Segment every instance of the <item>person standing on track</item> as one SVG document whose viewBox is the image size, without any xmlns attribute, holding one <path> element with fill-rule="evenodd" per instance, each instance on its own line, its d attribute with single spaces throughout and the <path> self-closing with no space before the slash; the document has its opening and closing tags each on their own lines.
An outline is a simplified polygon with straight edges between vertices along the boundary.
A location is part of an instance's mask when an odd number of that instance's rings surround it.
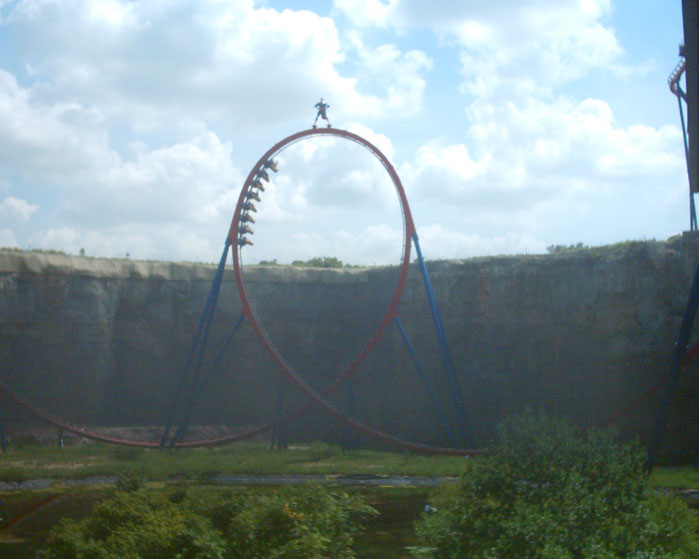
<svg viewBox="0 0 699 559">
<path fill-rule="evenodd" d="M 332 127 L 327 117 L 326 111 L 329 107 L 329 104 L 325 104 L 322 97 L 319 102 L 315 104 L 315 108 L 317 109 L 317 113 L 316 117 L 314 121 L 313 128 L 316 128 L 317 121 L 319 117 L 323 119 L 327 122 L 327 128 Z"/>
</svg>

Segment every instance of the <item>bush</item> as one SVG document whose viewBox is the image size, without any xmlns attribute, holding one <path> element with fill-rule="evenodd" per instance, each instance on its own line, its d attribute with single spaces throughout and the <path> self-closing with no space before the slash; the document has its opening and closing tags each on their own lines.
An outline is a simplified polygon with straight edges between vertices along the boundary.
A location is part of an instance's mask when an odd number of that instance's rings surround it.
<svg viewBox="0 0 699 559">
<path fill-rule="evenodd" d="M 88 518 L 80 522 L 65 519 L 51 532 L 45 557 L 51 559 L 158 559 L 169 557 L 183 559 L 223 559 L 224 543 L 220 534 L 212 528 L 210 521 L 181 503 L 173 503 L 162 494 L 142 491 L 118 492 L 113 498 L 99 504 Z"/>
<path fill-rule="evenodd" d="M 82 521 L 65 520 L 52 530 L 44 557 L 50 559 L 155 559 L 166 558 L 189 559 L 318 559 L 322 558 L 353 559 L 352 543 L 362 520 L 376 512 L 354 497 L 312 486 L 282 490 L 270 493 L 249 492 L 243 495 L 231 496 L 213 505 L 206 499 L 191 498 L 187 490 L 179 485 L 169 494 L 145 490 L 117 491 L 114 497 L 99 504 L 90 516 Z"/>
<path fill-rule="evenodd" d="M 353 541 L 363 519 L 377 513 L 355 497 L 340 493 L 330 492 L 318 486 L 307 486 L 282 490 L 269 494 L 247 495 L 237 500 L 228 502 L 214 510 L 211 515 L 215 526 L 223 532 L 228 543 L 227 556 L 239 559 L 317 559 L 329 557 L 336 559 L 350 559 L 354 557 L 352 547 Z"/>
<path fill-rule="evenodd" d="M 342 261 L 335 257 L 329 257 L 326 256 L 322 257 L 314 257 L 305 261 L 297 260 L 292 261 L 291 265 L 295 267 L 305 267 L 328 268 L 341 268 L 345 266 Z"/>
<path fill-rule="evenodd" d="M 137 491 L 142 488 L 146 480 L 144 472 L 142 468 L 134 468 L 132 469 L 128 469 L 121 472 L 117 475 L 116 484 L 116 489 L 123 491 Z"/>
<path fill-rule="evenodd" d="M 435 514 L 423 516 L 416 526 L 422 547 L 412 549 L 413 557 L 448 559 L 464 558 L 513 559 L 681 559 L 699 556 L 699 546 L 694 528 L 696 521 L 685 505 L 675 499 L 654 494 L 649 490 L 647 476 L 643 468 L 645 456 L 638 445 L 619 445 L 612 434 L 597 432 L 582 436 L 569 424 L 527 411 L 523 416 L 505 422 L 499 429 L 499 442 L 488 455 L 470 461 L 458 489 L 450 495 L 445 495 Z"/>
</svg>

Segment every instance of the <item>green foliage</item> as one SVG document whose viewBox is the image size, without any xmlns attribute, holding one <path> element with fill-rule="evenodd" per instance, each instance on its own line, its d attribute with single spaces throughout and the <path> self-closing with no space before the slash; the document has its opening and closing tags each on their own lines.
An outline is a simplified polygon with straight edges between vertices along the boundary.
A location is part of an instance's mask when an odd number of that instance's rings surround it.
<svg viewBox="0 0 699 559">
<path fill-rule="evenodd" d="M 344 453 L 340 446 L 315 441 L 291 446 L 286 452 L 271 451 L 267 441 L 250 441 L 217 448 L 183 448 L 175 450 L 146 449 L 135 452 L 125 450 L 117 452 L 113 446 L 100 444 L 68 445 L 61 450 L 55 445 L 25 444 L 19 445 L 13 440 L 0 463 L 0 480 L 13 481 L 44 478 L 67 479 L 109 475 L 117 476 L 127 471 L 139 471 L 145 481 L 167 480 L 173 478 L 205 481 L 218 474 L 353 474 L 360 473 L 410 475 L 458 476 L 463 469 L 463 459 L 456 457 L 434 456 L 418 456 L 407 453 L 362 450 Z"/>
<path fill-rule="evenodd" d="M 258 265 L 263 266 L 277 266 L 279 265 L 276 258 L 271 260 L 260 260 L 258 264 Z"/>
<path fill-rule="evenodd" d="M 118 492 L 113 498 L 99 504 L 88 518 L 80 522 L 65 519 L 51 532 L 44 558 L 49 559 L 156 559 L 168 557 L 183 559 L 223 559 L 224 542 L 221 536 L 211 525 L 208 519 L 194 512 L 186 504 L 170 502 L 163 494 L 142 491 L 132 492 Z"/>
<path fill-rule="evenodd" d="M 653 487 L 672 488 L 679 488 L 683 489 L 695 487 L 699 484 L 699 474 L 694 466 L 679 466 L 675 467 L 654 468 L 650 476 L 650 482 Z"/>
<path fill-rule="evenodd" d="M 352 547 L 353 541 L 362 520 L 376 512 L 356 498 L 343 493 L 330 492 L 318 486 L 310 486 L 282 490 L 271 494 L 248 495 L 220 506 L 211 513 L 214 523 L 224 534 L 228 542 L 227 556 L 239 559 L 312 559 L 330 557 L 338 559 L 350 559 L 354 557 Z"/>
<path fill-rule="evenodd" d="M 449 559 L 468 557 L 472 559 L 635 559 L 648 558 L 679 559 L 699 556 L 699 543 L 694 532 L 696 522 L 687 508 L 678 500 L 654 494 L 648 489 L 648 480 L 643 468 L 644 455 L 637 445 L 618 445 L 611 433 L 593 433 L 583 436 L 565 422 L 551 419 L 541 414 L 528 412 L 501 425 L 498 443 L 488 455 L 470 461 L 459 487 L 438 504 L 438 512 L 423 516 L 416 526 L 423 546 L 411 550 L 414 557 Z"/>
<path fill-rule="evenodd" d="M 565 253 L 584 250 L 589 248 L 589 246 L 582 243 L 583 242 L 577 242 L 579 243 L 568 245 L 551 245 L 547 247 L 547 252 L 550 254 L 556 254 Z"/>
<path fill-rule="evenodd" d="M 344 265 L 341 260 L 335 257 L 326 257 L 313 257 L 306 261 L 296 260 L 292 261 L 291 265 L 298 267 L 334 268 L 342 268 Z"/>
<path fill-rule="evenodd" d="M 134 469 L 129 469 L 121 471 L 117 475 L 116 485 L 117 489 L 128 492 L 140 490 L 143 486 L 145 481 L 145 476 L 142 469 L 138 468 Z"/>
<path fill-rule="evenodd" d="M 178 486 L 168 493 L 149 490 L 117 491 L 114 497 L 98 505 L 90 516 L 83 521 L 63 520 L 50 534 L 44 559 L 152 559 L 168 557 L 183 559 L 217 559 L 225 557 L 240 559 L 317 559 L 331 557 L 338 559 L 353 559 L 352 544 L 363 520 L 376 512 L 358 498 L 329 491 L 315 485 L 269 492 L 249 491 L 212 502 L 205 499 L 190 496 L 185 486 Z"/>
<path fill-rule="evenodd" d="M 127 461 L 137 461 L 142 457 L 144 453 L 144 449 L 138 447 L 117 445 L 113 447 L 113 457 L 118 460 Z"/>
</svg>

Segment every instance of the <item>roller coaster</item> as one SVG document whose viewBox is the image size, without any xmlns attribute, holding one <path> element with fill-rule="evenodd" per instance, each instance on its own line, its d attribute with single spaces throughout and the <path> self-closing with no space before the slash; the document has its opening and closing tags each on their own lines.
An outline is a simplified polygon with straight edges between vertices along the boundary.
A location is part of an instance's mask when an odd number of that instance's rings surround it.
<svg viewBox="0 0 699 559">
<path fill-rule="evenodd" d="M 107 443 L 146 447 L 176 447 L 211 446 L 231 443 L 253 437 L 274 429 L 300 416 L 312 405 L 319 406 L 341 423 L 377 440 L 399 448 L 420 453 L 470 456 L 481 453 L 481 449 L 435 447 L 405 440 L 366 424 L 331 403 L 327 397 L 355 375 L 360 365 L 374 348 L 390 324 L 395 324 L 419 372 L 434 405 L 441 409 L 435 392 L 426 376 L 398 315 L 398 304 L 403 291 L 411 260 L 411 246 L 415 248 L 448 381 L 461 432 L 465 432 L 468 425 L 460 389 L 438 306 L 421 250 L 417 233 L 406 195 L 398 174 L 385 155 L 373 144 L 357 134 L 342 129 L 313 127 L 285 138 L 267 150 L 250 171 L 241 190 L 224 247 L 184 369 L 178 381 L 174 399 L 159 443 L 107 437 L 49 414 L 1 383 L 0 392 L 31 413 L 63 430 L 90 439 Z M 246 288 L 241 253 L 250 242 L 256 209 L 253 201 L 261 201 L 264 185 L 278 169 L 275 158 L 288 147 L 312 137 L 331 137 L 352 142 L 362 147 L 378 160 L 389 177 L 399 201 L 403 224 L 403 247 L 397 283 L 386 312 L 368 341 L 354 359 L 339 373 L 331 384 L 321 390 L 314 389 L 291 365 L 274 344 L 261 321 Z M 198 399 L 213 375 L 215 364 L 204 374 L 203 365 L 213 318 L 229 253 L 232 257 L 236 284 L 242 307 L 242 313 L 231 335 L 217 358 L 218 362 L 243 323 L 249 323 L 261 345 L 275 363 L 279 373 L 307 397 L 307 402 L 294 411 L 277 418 L 273 422 L 228 436 L 198 441 L 184 441 L 184 435 Z M 456 442 L 455 434 L 441 410 L 440 416 L 451 441 Z M 174 434 L 170 436 L 176 418 L 180 419 Z"/>
<path fill-rule="evenodd" d="M 312 406 L 317 406 L 345 426 L 394 447 L 418 453 L 470 456 L 482 453 L 483 449 L 457 447 L 457 437 L 443 413 L 438 412 L 453 447 L 438 447 L 405 440 L 361 421 L 329 401 L 328 397 L 357 373 L 359 366 L 372 351 L 391 324 L 396 326 L 435 407 L 441 410 L 441 405 L 424 371 L 398 315 L 398 303 L 403 291 L 414 246 L 430 310 L 460 434 L 468 434 L 469 426 L 462 395 L 440 313 L 404 188 L 396 171 L 384 154 L 372 143 L 355 133 L 329 126 L 325 128 L 313 127 L 288 136 L 268 149 L 252 168 L 242 187 L 220 259 L 186 362 L 178 379 L 174 398 L 159 441 L 137 441 L 105 436 L 52 415 L 0 382 L 0 393 L 39 418 L 65 431 L 90 439 L 107 443 L 152 448 L 179 448 L 222 445 L 251 438 L 270 431 L 277 433 L 282 425 L 299 417 Z M 392 183 L 399 202 L 403 221 L 403 247 L 397 282 L 388 309 L 359 353 L 323 389 L 315 389 L 289 362 L 275 345 L 261 320 L 247 289 L 242 254 L 251 241 L 257 208 L 254 202 L 261 202 L 271 174 L 279 171 L 276 159 L 287 147 L 314 137 L 331 137 L 359 145 L 379 161 Z M 242 307 L 242 312 L 228 340 L 219 351 L 214 363 L 220 360 L 230 342 L 245 322 L 252 329 L 260 345 L 273 361 L 279 374 L 304 394 L 306 401 L 294 411 L 275 415 L 274 421 L 227 436 L 202 440 L 184 440 L 184 434 L 202 392 L 211 379 L 215 365 L 205 372 L 203 365 L 214 315 L 229 254 L 232 258 L 235 282 Z M 683 59 L 668 79 L 672 93 L 677 97 L 682 125 L 690 188 L 690 230 L 697 230 L 697 219 L 693 196 L 699 189 L 699 104 L 699 50 L 697 26 L 699 15 L 696 0 L 683 0 L 685 43 L 680 53 Z M 652 467 L 657 461 L 670 407 L 675 396 L 682 370 L 699 351 L 699 345 L 689 346 L 699 301 L 699 267 L 697 267 L 686 306 L 669 373 L 628 404 L 610 414 L 606 421 L 615 421 L 631 409 L 647 400 L 662 388 L 666 390 L 648 447 L 648 462 Z M 686 78 L 686 90 L 680 85 L 683 74 Z M 688 119 L 686 124 L 683 103 L 687 106 Z"/>
</svg>

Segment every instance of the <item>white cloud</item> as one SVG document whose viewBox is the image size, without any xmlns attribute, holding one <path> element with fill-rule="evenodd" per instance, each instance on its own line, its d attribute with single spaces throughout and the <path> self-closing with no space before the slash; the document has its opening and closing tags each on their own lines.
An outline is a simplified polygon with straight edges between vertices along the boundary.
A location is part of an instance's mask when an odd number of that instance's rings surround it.
<svg viewBox="0 0 699 559">
<path fill-rule="evenodd" d="M 21 172 L 28 180 L 41 180 L 62 188 L 65 208 L 76 216 L 87 216 L 97 213 L 101 222 L 128 219 L 135 215 L 148 215 L 155 220 L 208 221 L 218 216 L 221 210 L 229 211 L 232 203 L 231 186 L 240 184 L 240 175 L 233 167 L 230 159 L 232 148 L 230 142 L 221 142 L 215 134 L 206 132 L 179 144 L 139 152 L 133 161 L 126 161 L 110 147 L 106 127 L 98 112 L 75 104 L 46 106 L 36 101 L 28 90 L 21 88 L 8 72 L 0 71 L 0 80 L 5 87 L 0 88 L 0 161 L 4 172 Z"/>
<path fill-rule="evenodd" d="M 83 173 L 86 164 L 93 169 L 101 169 L 112 164 L 117 156 L 107 146 L 107 137 L 102 116 L 99 110 L 86 108 L 76 103 L 58 103 L 47 105 L 37 101 L 30 90 L 21 87 L 12 75 L 0 68 L 0 169 L 0 173 L 12 171 L 25 173 L 33 177 L 45 178 L 60 183 L 70 182 Z"/>
<path fill-rule="evenodd" d="M 20 174 L 26 182 L 43 184 L 43 189 L 60 191 L 59 217 L 72 225 L 34 233 L 29 242 L 34 246 L 45 246 L 62 250 L 82 248 L 89 242 L 103 254 L 120 255 L 109 247 L 125 237 L 122 230 L 115 234 L 101 231 L 129 223 L 129 231 L 148 231 L 149 238 L 153 236 L 148 227 L 140 228 L 139 224 L 148 223 L 154 227 L 175 224 L 186 227 L 204 227 L 218 232 L 223 240 L 243 179 L 231 160 L 232 146 L 230 142 L 222 142 L 214 132 L 206 131 L 179 143 L 156 148 L 137 143 L 134 158 L 129 160 L 111 148 L 106 124 L 99 111 L 71 103 L 47 105 L 38 101 L 29 90 L 21 87 L 10 73 L 0 70 L 0 167 L 3 173 Z M 3 222 L 13 220 L 17 224 L 27 220 L 38 207 L 15 196 L 8 196 L 0 206 Z M 146 239 L 141 242 L 132 241 L 134 253 L 146 257 L 174 254 L 175 245 L 193 236 L 179 232 L 170 250 Z M 203 239 L 216 234 L 199 231 L 188 245 L 200 249 Z M 3 177 L 3 189 L 12 191 L 9 181 Z"/>
<path fill-rule="evenodd" d="M 4 223 L 11 223 L 20 224 L 25 222 L 30 219 L 31 215 L 38 209 L 37 205 L 29 203 L 25 200 L 20 199 L 13 196 L 7 196 L 0 204 L 0 217 Z"/>
<path fill-rule="evenodd" d="M 423 253 L 433 260 L 440 259 L 454 259 L 467 258 L 475 256 L 536 253 L 545 252 L 546 245 L 534 236 L 526 234 L 496 234 L 492 235 L 466 234 L 461 230 L 437 224 L 418 228 L 420 244 Z"/>
<path fill-rule="evenodd" d="M 8 228 L 0 228 L 0 247 L 19 248 L 19 244 L 13 232 Z"/>
<path fill-rule="evenodd" d="M 221 142 L 214 133 L 208 132 L 185 142 L 140 153 L 134 161 L 121 162 L 95 176 L 92 184 L 84 183 L 68 201 L 69 210 L 77 215 L 84 214 L 99 209 L 109 214 L 106 221 L 121 221 L 135 219 L 146 219 L 151 222 L 217 223 L 221 216 L 231 216 L 237 200 L 237 191 L 242 183 L 242 176 L 233 166 L 230 158 L 232 147 L 229 142 Z"/>
<path fill-rule="evenodd" d="M 76 254 L 83 248 L 88 256 L 103 256 L 117 258 L 123 258 L 128 254 L 130 258 L 184 261 L 217 262 L 224 247 L 225 231 L 221 231 L 220 244 L 212 243 L 208 232 L 182 224 L 153 225 L 144 223 L 123 223 L 97 228 L 78 228 L 69 226 L 45 229 L 34 233 L 26 240 L 29 246 L 59 250 Z"/>
<path fill-rule="evenodd" d="M 325 256 L 335 257 L 348 264 L 395 265 L 401 262 L 403 239 L 403 230 L 385 223 L 381 223 L 362 228 L 349 230 L 341 227 L 318 231 L 311 230 L 292 232 L 287 236 L 277 236 L 273 247 L 263 241 L 254 246 L 243 249 L 244 263 L 255 263 L 261 260 L 278 259 L 280 263 L 289 263 L 295 260 L 307 260 L 314 257 Z"/>
<path fill-rule="evenodd" d="M 392 25 L 397 29 L 429 28 L 446 42 L 454 42 L 463 47 L 462 66 L 466 89 L 475 96 L 498 94 L 501 89 L 517 88 L 520 92 L 540 89 L 581 77 L 593 68 L 609 67 L 622 52 L 613 29 L 607 22 L 611 12 L 610 0 L 528 0 L 509 0 L 497 2 L 466 1 L 460 2 L 442 1 L 425 3 L 419 0 L 366 1 L 359 3 L 343 0 L 335 2 L 335 8 L 356 24 L 362 26 L 379 26 Z"/>
<path fill-rule="evenodd" d="M 383 44 L 373 49 L 365 46 L 360 40 L 355 39 L 352 44 L 357 51 L 359 58 L 357 73 L 359 84 L 369 89 L 374 94 L 361 100 L 362 109 L 358 114 L 375 117 L 410 116 L 420 112 L 426 81 L 422 74 L 432 67 L 433 62 L 422 50 L 411 50 L 403 53 L 394 44 Z M 380 96 L 385 91 L 385 97 Z"/>
<path fill-rule="evenodd" d="M 640 236 L 647 223 L 638 223 L 637 215 L 656 215 L 659 222 L 668 200 L 660 201 L 661 192 L 679 192 L 685 187 L 680 129 L 670 125 L 659 128 L 638 125 L 622 127 L 616 123 L 610 107 L 602 100 L 586 99 L 577 103 L 561 98 L 549 103 L 531 99 L 499 105 L 475 102 L 470 108 L 469 144 L 476 146 L 475 155 L 463 144 L 445 144 L 435 141 L 419 148 L 413 161 L 402 166 L 401 173 L 414 207 L 419 231 L 426 231 L 437 255 L 454 258 L 460 255 L 508 253 L 540 250 L 558 241 L 553 230 L 567 230 L 574 243 L 589 233 L 591 216 L 598 216 L 594 227 L 600 231 L 598 242 L 615 240 L 604 228 L 628 239 Z M 437 203 L 442 209 L 440 217 L 432 216 L 424 209 Z"/>
<path fill-rule="evenodd" d="M 576 103 L 565 98 L 559 98 L 551 102 L 530 99 L 498 106 L 483 102 L 475 103 L 468 109 L 471 123 L 467 134 L 478 147 L 478 160 L 488 159 L 489 166 L 478 178 L 483 180 L 483 188 L 495 187 L 510 191 L 525 188 L 565 189 L 577 178 L 585 178 L 589 189 L 605 188 L 610 181 L 620 174 L 653 180 L 677 171 L 681 166 L 681 156 L 677 149 L 681 144 L 681 133 L 676 126 L 666 126 L 660 129 L 644 126 L 618 127 L 608 104 L 601 100 L 587 99 Z"/>
<path fill-rule="evenodd" d="M 410 187 L 410 193 L 420 193 L 423 199 L 429 199 L 452 200 L 466 194 L 473 186 L 473 179 L 481 172 L 484 162 L 477 162 L 472 159 L 467 148 L 464 144 L 457 144 L 444 146 L 437 142 L 432 142 L 419 148 L 413 163 L 406 163 L 402 169 L 406 182 Z"/>
<path fill-rule="evenodd" d="M 320 256 L 334 256 L 348 263 L 397 263 L 402 245 L 403 229 L 402 216 L 397 194 L 387 171 L 372 153 L 355 143 L 341 138 L 324 136 L 307 138 L 282 151 L 277 157 L 278 173 L 270 174 L 270 182 L 265 184 L 255 217 L 253 246 L 244 248 L 246 262 L 275 259 L 285 263 Z M 390 152 L 391 146 L 387 138 L 368 129 L 361 128 L 362 136 Z"/>
<path fill-rule="evenodd" d="M 379 133 L 368 127 L 358 123 L 350 123 L 347 129 L 351 132 L 357 134 L 380 150 L 389 161 L 393 161 L 395 154 L 395 150 L 394 145 L 390 138 L 385 134 Z"/>
<path fill-rule="evenodd" d="M 100 105 L 108 116 L 128 122 L 133 130 L 144 132 L 181 126 L 183 112 L 195 120 L 215 119 L 232 127 L 273 125 L 291 114 L 308 115 L 311 108 L 309 101 L 319 93 L 332 100 L 335 115 L 384 115 L 388 118 L 404 117 L 418 111 L 425 82 L 420 73 L 429 68 L 430 60 L 420 51 L 402 53 L 392 46 L 364 49 L 365 83 L 354 77 L 344 77 L 336 67 L 346 59 L 334 21 L 305 10 L 278 10 L 255 6 L 251 0 L 232 2 L 196 2 L 184 0 L 173 3 L 93 2 L 74 0 L 59 3 L 22 1 L 13 4 L 5 23 L 12 23 L 17 49 L 25 57 L 34 74 L 35 94 L 47 103 L 79 99 L 83 105 Z"/>
<path fill-rule="evenodd" d="M 627 69 L 612 21 L 611 0 L 506 0 L 502 2 L 390 0 L 334 1 L 333 19 L 307 10 L 275 10 L 253 0 L 148 2 L 111 0 L 19 0 L 2 6 L 0 47 L 9 45 L 11 64 L 0 70 L 0 184 L 2 220 L 12 224 L 1 234 L 11 242 L 117 255 L 187 258 L 187 253 L 215 255 L 228 227 L 245 171 L 257 155 L 279 137 L 313 123 L 313 103 L 322 95 L 329 104 L 332 125 L 354 131 L 377 146 L 400 171 L 417 224 L 437 255 L 454 257 L 475 253 L 516 252 L 565 241 L 553 231 L 582 230 L 593 220 L 613 223 L 604 229 L 629 239 L 656 211 L 671 216 L 686 200 L 686 181 L 680 133 L 676 125 L 619 124 L 603 87 L 581 93 L 581 78 L 603 76 L 628 80 L 654 69 L 654 63 Z M 381 251 L 401 242 L 400 209 L 385 172 L 375 159 L 358 157 L 344 142 L 335 150 L 304 141 L 280 156 L 282 166 L 263 196 L 251 254 L 264 259 L 307 258 L 325 253 L 350 262 L 382 260 Z M 30 219 L 37 205 L 51 213 L 47 221 Z"/>
<path fill-rule="evenodd" d="M 399 0 L 390 0 L 386 1 L 378 0 L 334 0 L 333 4 L 333 8 L 346 17 L 355 25 L 362 27 L 372 26 L 385 27 L 391 23 L 391 17 Z"/>
<path fill-rule="evenodd" d="M 465 90 L 475 97 L 492 97 L 499 99 L 510 95 L 545 94 L 554 86 L 585 76 L 590 70 L 603 68 L 610 72 L 622 51 L 612 28 L 602 21 L 609 9 L 601 6 L 599 10 L 587 10 L 579 2 L 559 2 L 542 9 L 538 2 L 523 2 L 511 7 L 515 17 L 501 19 L 496 17 L 468 20 L 446 31 L 465 48 L 461 56 Z"/>
</svg>

